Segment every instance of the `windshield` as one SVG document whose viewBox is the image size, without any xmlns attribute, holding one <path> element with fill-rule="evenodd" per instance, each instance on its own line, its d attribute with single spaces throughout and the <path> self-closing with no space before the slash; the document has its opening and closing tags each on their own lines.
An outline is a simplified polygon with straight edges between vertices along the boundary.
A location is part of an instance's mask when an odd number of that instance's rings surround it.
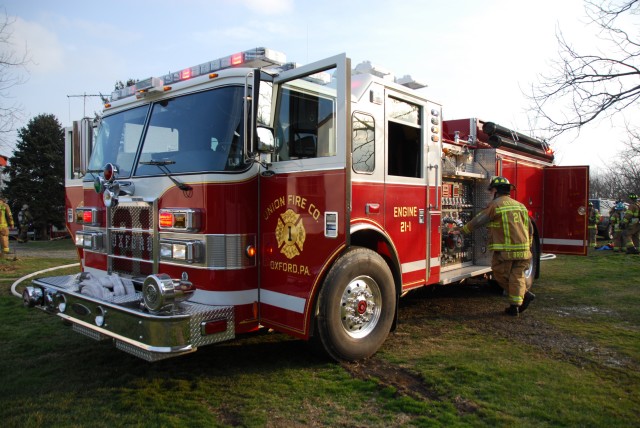
<svg viewBox="0 0 640 428">
<path fill-rule="evenodd" d="M 134 159 L 138 147 L 144 123 L 149 106 L 142 106 L 136 108 L 105 117 L 102 120 L 97 134 L 95 146 L 93 150 L 89 166 L 89 171 L 101 171 L 107 163 L 115 164 L 118 169 L 118 177 L 130 177 Z"/>
<path fill-rule="evenodd" d="M 235 171 L 245 169 L 243 154 L 243 104 L 244 86 L 230 86 L 187 95 L 168 100 L 163 100 L 153 104 L 148 125 L 144 137 L 140 159 L 134 175 L 157 175 L 161 173 L 157 164 L 162 163 L 172 173 L 182 173 L 206 171 Z"/>
<path fill-rule="evenodd" d="M 243 159 L 243 104 L 244 86 L 228 86 L 161 101 L 104 117 L 101 122 L 89 166 L 91 171 L 101 171 L 108 162 L 117 165 L 119 178 L 126 178 L 132 175 L 163 175 L 160 164 L 172 173 L 182 173 L 212 171 L 238 171 L 246 168 Z M 138 165 L 133 164 L 141 143 L 142 148 Z M 145 130 L 145 121 L 150 107 L 151 113 Z"/>
</svg>

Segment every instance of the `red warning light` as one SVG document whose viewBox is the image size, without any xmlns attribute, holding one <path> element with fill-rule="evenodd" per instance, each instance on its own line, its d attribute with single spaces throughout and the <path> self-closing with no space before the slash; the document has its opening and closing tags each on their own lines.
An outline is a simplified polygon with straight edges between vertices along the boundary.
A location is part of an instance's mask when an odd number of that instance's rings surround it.
<svg viewBox="0 0 640 428">
<path fill-rule="evenodd" d="M 190 67 L 189 69 L 185 69 L 180 72 L 180 76 L 181 80 L 191 79 L 192 75 Z"/>
<path fill-rule="evenodd" d="M 244 57 L 243 53 L 238 53 L 231 56 L 231 65 L 233 66 L 241 64 L 244 62 Z"/>
<path fill-rule="evenodd" d="M 86 224 L 93 224 L 93 214 L 91 210 L 86 210 L 84 211 L 83 212 L 83 223 Z"/>
<path fill-rule="evenodd" d="M 107 163 L 109 164 L 106 164 L 103 171 L 104 179 L 107 181 L 111 181 L 114 177 L 114 167 L 111 163 Z"/>
<path fill-rule="evenodd" d="M 174 218 L 172 213 L 170 212 L 160 212 L 159 217 L 159 221 L 160 227 L 165 228 L 169 228 L 173 227 L 173 220 Z"/>
</svg>

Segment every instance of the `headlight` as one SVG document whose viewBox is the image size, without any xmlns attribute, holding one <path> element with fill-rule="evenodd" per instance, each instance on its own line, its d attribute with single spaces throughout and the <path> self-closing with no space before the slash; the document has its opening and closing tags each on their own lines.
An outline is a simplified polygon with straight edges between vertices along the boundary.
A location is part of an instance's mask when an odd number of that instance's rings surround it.
<svg viewBox="0 0 640 428">
<path fill-rule="evenodd" d="M 101 251 L 103 248 L 103 234 L 100 232 L 95 232 L 79 231 L 76 232 L 75 241 L 76 246 L 95 251 Z"/>
<path fill-rule="evenodd" d="M 173 258 L 180 260 L 186 260 L 187 254 L 187 244 L 173 244 L 172 246 Z"/>
<path fill-rule="evenodd" d="M 160 255 L 162 259 L 180 261 L 190 263 L 200 262 L 203 254 L 203 243 L 200 241 L 185 241 L 177 240 L 161 239 L 160 244 Z"/>
</svg>

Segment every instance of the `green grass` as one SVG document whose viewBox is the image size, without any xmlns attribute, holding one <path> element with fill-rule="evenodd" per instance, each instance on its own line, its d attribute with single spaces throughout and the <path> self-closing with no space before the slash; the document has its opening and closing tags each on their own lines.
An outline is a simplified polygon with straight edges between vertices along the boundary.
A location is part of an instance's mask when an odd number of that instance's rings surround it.
<svg viewBox="0 0 640 428">
<path fill-rule="evenodd" d="M 20 247 L 15 255 L 13 252 L 9 257 L 0 258 L 0 285 L 8 282 L 12 282 L 16 279 L 28 274 L 38 271 L 58 266 L 76 263 L 78 262 L 77 258 L 66 259 L 52 258 L 40 258 L 22 257 L 23 252 Z M 64 239 L 53 241 L 31 241 L 27 244 L 17 244 L 12 240 L 10 244 L 13 249 L 17 245 L 28 245 L 30 249 L 37 250 L 59 251 L 60 250 L 75 250 L 74 243 L 69 239 Z M 76 269 L 56 272 L 55 275 L 67 274 L 73 272 L 78 272 L 79 268 Z M 51 272 L 46 275 L 53 275 Z"/>
<path fill-rule="evenodd" d="M 640 278 L 640 258 L 595 251 L 587 257 L 562 256 L 543 263 L 543 272 L 534 289 L 538 297 L 524 316 L 514 320 L 497 314 L 504 306 L 503 298 L 477 287 L 451 288 L 457 296 L 450 300 L 448 292 L 407 296 L 401 305 L 399 326 L 376 356 L 362 364 L 338 365 L 312 353 L 305 343 L 281 334 L 264 332 L 200 349 L 194 354 L 150 364 L 115 349 L 110 343 L 98 343 L 70 331 L 55 317 L 22 307 L 20 300 L 9 294 L 9 282 L 0 282 L 0 415 L 4 426 L 139 426 L 143 427 L 284 426 L 445 426 L 620 427 L 637 426 L 640 415 L 640 297 L 634 278 Z M 74 261 L 70 260 L 39 260 L 36 265 L 18 259 L 15 273 Z"/>
</svg>

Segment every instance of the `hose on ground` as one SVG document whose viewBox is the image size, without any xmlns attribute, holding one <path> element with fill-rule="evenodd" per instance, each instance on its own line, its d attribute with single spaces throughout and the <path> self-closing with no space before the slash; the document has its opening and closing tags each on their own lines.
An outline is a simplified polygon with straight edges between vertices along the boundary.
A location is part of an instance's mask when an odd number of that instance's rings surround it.
<svg viewBox="0 0 640 428">
<path fill-rule="evenodd" d="M 72 263 L 74 264 L 63 265 L 42 270 L 26 275 L 20 278 L 14 282 L 11 286 L 11 291 L 13 295 L 19 298 L 22 298 L 22 294 L 16 291 L 17 286 L 23 281 L 30 278 L 40 274 L 60 269 L 75 267 L 80 265 L 80 263 Z"/>
</svg>

